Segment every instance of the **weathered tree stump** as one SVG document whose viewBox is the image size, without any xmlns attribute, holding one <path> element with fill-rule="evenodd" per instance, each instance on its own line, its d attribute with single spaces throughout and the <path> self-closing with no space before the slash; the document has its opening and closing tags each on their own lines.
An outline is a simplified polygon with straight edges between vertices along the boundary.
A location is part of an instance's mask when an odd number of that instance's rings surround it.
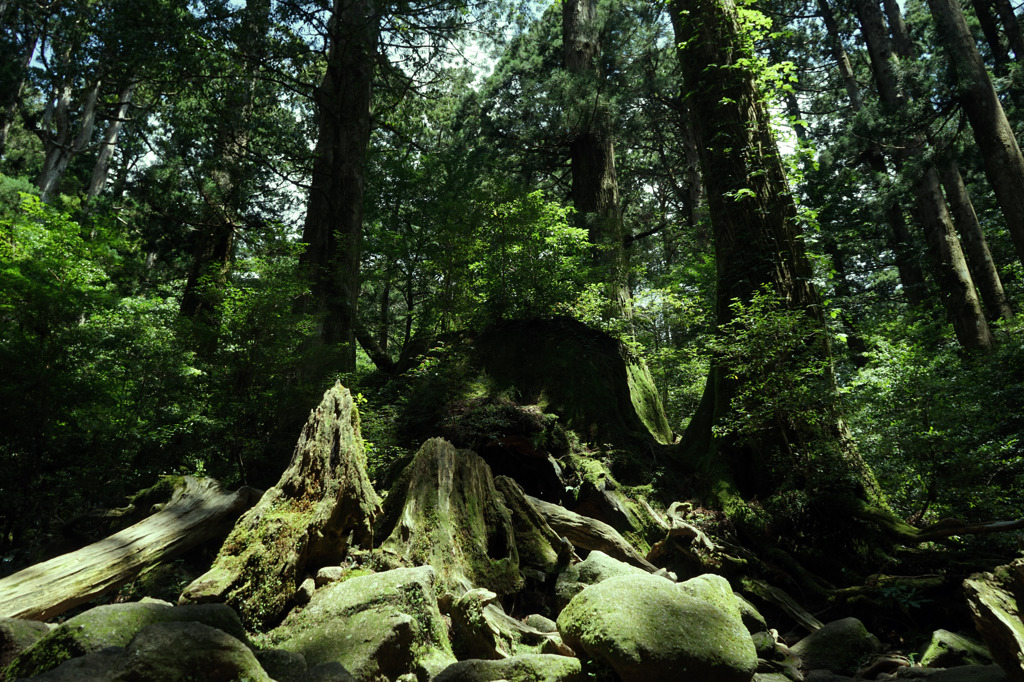
<svg viewBox="0 0 1024 682">
<path fill-rule="evenodd" d="M 349 392 L 339 383 L 326 392 L 320 405 L 312 412 L 300 436 L 290 464 L 279 481 L 236 524 L 210 570 L 187 587 L 180 599 L 181 604 L 224 601 L 235 607 L 250 626 L 265 627 L 283 615 L 305 574 L 325 565 L 337 564 L 345 557 L 350 546 L 372 546 L 372 524 L 380 509 L 380 499 L 368 481 L 358 415 Z"/>
<path fill-rule="evenodd" d="M 113 591 L 137 577 L 147 568 L 170 559 L 204 543 L 225 536 L 239 515 L 253 504 L 257 490 L 246 487 L 232 493 L 223 492 L 215 480 L 184 477 L 168 503 L 157 513 L 113 535 L 81 549 L 40 563 L 0 580 L 0 617 L 15 617 L 46 620 L 96 597 Z"/>
<path fill-rule="evenodd" d="M 615 558 L 653 573 L 659 569 L 645 558 L 613 528 L 604 522 L 577 514 L 558 505 L 552 504 L 530 496 L 525 496 L 555 532 L 565 537 L 577 548 L 589 550 L 599 550 Z"/>
<path fill-rule="evenodd" d="M 437 572 L 440 588 L 457 597 L 473 588 L 483 587 L 503 596 L 521 589 L 523 580 L 519 570 L 519 559 L 511 517 L 502 497 L 497 493 L 490 469 L 481 457 L 468 450 L 458 450 L 445 439 L 435 438 L 426 442 L 399 478 L 385 502 L 382 520 L 376 530 L 377 536 L 385 538 L 381 546 L 382 555 L 397 565 L 432 565 Z"/>
</svg>

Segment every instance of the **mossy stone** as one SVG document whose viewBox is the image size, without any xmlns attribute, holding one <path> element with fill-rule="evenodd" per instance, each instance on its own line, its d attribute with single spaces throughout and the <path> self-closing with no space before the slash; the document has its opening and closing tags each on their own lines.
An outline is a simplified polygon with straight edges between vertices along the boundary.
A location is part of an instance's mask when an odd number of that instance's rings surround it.
<svg viewBox="0 0 1024 682">
<path fill-rule="evenodd" d="M 926 667 L 945 668 L 968 665 L 989 665 L 993 659 L 987 648 L 965 636 L 942 629 L 934 632 L 928 645 L 919 660 L 920 665 Z"/>
<path fill-rule="evenodd" d="M 626 682 L 646 682 L 657 679 L 672 679 L 681 682 L 749 682 L 756 667 L 756 655 L 753 642 L 742 622 L 740 612 L 727 581 L 718 576 L 704 576 L 678 585 L 661 577 L 646 575 L 624 575 L 606 579 L 581 591 L 559 615 L 557 624 L 564 641 L 578 652 L 607 663 Z"/>
<path fill-rule="evenodd" d="M 791 651 L 801 658 L 805 670 L 815 670 L 826 669 L 838 674 L 847 675 L 854 675 L 866 659 L 880 650 L 880 644 L 877 638 L 869 633 L 861 621 L 852 617 L 831 622 L 801 640 L 791 647 Z"/>
<path fill-rule="evenodd" d="M 108 647 L 79 658 L 73 659 L 34 679 L 52 682 L 81 682 L 105 680 L 147 682 L 273 682 L 260 665 L 253 652 L 242 642 L 219 629 L 194 622 L 165 622 L 148 625 L 138 632 L 126 648 Z"/>
<path fill-rule="evenodd" d="M 269 633 L 268 639 L 273 646 L 302 655 L 311 667 L 330 662 L 340 663 L 358 679 L 394 679 L 410 672 L 424 680 L 430 678 L 455 660 L 435 596 L 436 573 L 430 565 L 356 577 L 320 588 L 306 607 L 289 615 L 281 626 Z"/>
<path fill-rule="evenodd" d="M 38 675 L 59 665 L 69 659 L 95 652 L 108 647 L 125 647 L 138 632 L 147 626 L 158 623 L 179 622 L 199 623 L 218 629 L 247 644 L 246 634 L 236 613 L 224 604 L 176 606 L 159 603 L 128 603 L 99 606 L 72 618 L 57 627 L 17 657 L 7 671 L 11 679 Z"/>
<path fill-rule="evenodd" d="M 500 660 L 471 659 L 454 663 L 439 674 L 432 682 L 491 682 L 502 680 L 509 682 L 583 682 L 584 678 L 579 659 L 563 656 L 540 654 L 524 654 Z"/>
</svg>

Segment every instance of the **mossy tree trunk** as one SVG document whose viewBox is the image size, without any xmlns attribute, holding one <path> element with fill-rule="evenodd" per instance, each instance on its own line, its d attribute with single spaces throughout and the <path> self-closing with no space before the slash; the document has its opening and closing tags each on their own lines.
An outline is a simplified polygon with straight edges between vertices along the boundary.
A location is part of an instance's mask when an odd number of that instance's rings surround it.
<svg viewBox="0 0 1024 682">
<path fill-rule="evenodd" d="M 336 564 L 345 558 L 351 545 L 369 548 L 372 544 L 372 524 L 380 509 L 380 500 L 368 480 L 357 411 L 348 390 L 339 383 L 326 392 L 320 405 L 312 412 L 302 432 L 291 461 L 278 483 L 264 494 L 261 500 L 237 522 L 210 570 L 187 587 L 180 598 L 182 603 L 224 601 L 236 608 L 249 626 L 267 626 L 283 615 L 302 580 L 319 567 Z"/>
<path fill-rule="evenodd" d="M 741 36 L 733 0 L 673 0 L 669 5 L 694 124 L 714 234 L 718 284 L 716 310 L 719 326 L 734 335 L 720 334 L 720 353 L 713 361 L 703 399 L 684 436 L 681 451 L 684 468 L 701 473 L 710 498 L 732 516 L 742 519 L 751 509 L 745 500 L 766 499 L 785 490 L 812 491 L 830 499 L 837 495 L 875 502 L 878 496 L 872 476 L 853 449 L 841 416 L 831 368 L 831 350 L 825 333 L 822 309 L 814 286 L 795 207 L 751 66 L 751 49 Z M 756 324 L 772 323 L 772 319 L 738 318 L 736 304 L 748 307 L 766 288 L 771 290 L 772 314 L 790 325 L 791 343 L 769 349 L 767 357 L 758 356 Z M 795 402 L 773 392 L 780 384 L 769 380 L 770 373 L 799 395 Z M 742 410 L 759 417 L 742 425 Z"/>
</svg>

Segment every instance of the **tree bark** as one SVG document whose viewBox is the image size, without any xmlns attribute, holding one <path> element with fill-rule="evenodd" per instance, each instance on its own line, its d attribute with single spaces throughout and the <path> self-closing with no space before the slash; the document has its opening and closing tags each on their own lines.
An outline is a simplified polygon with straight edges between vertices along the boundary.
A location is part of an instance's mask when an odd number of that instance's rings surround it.
<svg viewBox="0 0 1024 682">
<path fill-rule="evenodd" d="M 813 422 L 795 411 L 780 415 L 749 440 L 715 432 L 731 418 L 730 405 L 744 383 L 759 378 L 743 376 L 720 357 L 714 359 L 702 401 L 684 436 L 681 451 L 683 464 L 703 472 L 719 505 L 729 513 L 741 513 L 747 498 L 769 496 L 784 488 L 788 476 L 806 477 L 799 485 L 838 495 L 843 485 L 852 485 L 841 494 L 876 498 L 875 484 L 849 441 L 831 375 L 831 352 L 823 328 L 822 313 L 791 197 L 766 112 L 745 57 L 751 56 L 740 35 L 735 6 L 731 0 L 673 0 L 669 5 L 684 82 L 691 108 L 714 233 L 717 274 L 716 314 L 720 326 L 733 321 L 732 301 L 748 302 L 768 284 L 785 308 L 806 315 L 811 335 L 804 341 L 823 363 L 825 392 L 812 411 L 817 415 Z M 800 459 L 803 448 L 810 448 L 831 460 L 828 469 L 851 474 L 845 481 L 819 479 Z"/>
<path fill-rule="evenodd" d="M 913 137 L 904 153 L 905 160 L 915 161 L 908 170 L 915 175 L 912 180 L 916 212 L 928 245 L 932 268 L 940 288 L 943 303 L 954 328 L 958 340 L 966 349 L 987 351 L 992 348 L 993 340 L 968 268 L 934 167 L 925 158 L 925 140 L 919 133 Z M 892 115 L 899 112 L 906 106 L 906 96 L 899 86 L 894 69 L 897 59 L 883 15 L 875 0 L 856 0 L 856 7 L 883 108 Z"/>
<path fill-rule="evenodd" d="M 1007 49 L 1002 40 L 998 26 L 992 12 L 993 10 L 991 0 L 972 0 L 972 5 L 993 59 L 995 73 L 1000 76 L 1004 76 L 1008 73 L 1009 57 Z"/>
<path fill-rule="evenodd" d="M 1018 62 L 1024 61 L 1024 34 L 1022 34 L 1021 28 L 1012 4 L 1007 0 L 993 0 L 995 8 L 1003 25 L 1008 41 L 1010 48 L 1014 53 L 1014 60 Z"/>
<path fill-rule="evenodd" d="M 659 569 L 641 555 L 612 527 L 601 521 L 569 511 L 561 506 L 527 495 L 527 499 L 536 511 L 555 532 L 564 537 L 576 548 L 601 551 L 610 556 L 653 573 Z"/>
<path fill-rule="evenodd" d="M 983 158 L 986 175 L 993 188 L 1020 260 L 1024 263 L 1024 158 L 973 38 L 967 26 L 959 4 L 953 0 L 929 0 L 929 6 L 945 49 L 955 72 L 961 104 L 968 117 Z M 1017 53 L 1018 60 L 1022 53 Z"/>
<path fill-rule="evenodd" d="M 903 210 L 895 198 L 890 198 L 883 206 L 884 214 L 890 229 L 889 246 L 893 251 L 899 278 L 908 301 L 913 306 L 919 306 L 924 300 L 927 287 L 923 273 L 912 251 L 912 238 L 906 222 Z M 863 107 L 863 97 L 847 53 L 843 46 L 837 23 L 827 0 L 818 0 L 818 6 L 830 40 L 832 50 L 853 111 L 858 113 Z M 889 173 L 884 156 L 877 143 L 870 142 L 866 150 L 866 161 L 870 170 L 880 178 L 889 178 Z"/>
<path fill-rule="evenodd" d="M 146 568 L 167 561 L 210 540 L 224 537 L 240 514 L 254 503 L 257 492 L 250 488 L 243 488 L 233 493 L 222 492 L 214 480 L 187 477 L 164 507 L 148 518 L 105 539 L 79 550 L 30 567 L 0 580 L 0 617 L 48 620 L 76 606 L 113 591 L 137 577 Z"/>
<path fill-rule="evenodd" d="M 374 528 L 375 537 L 381 538 L 380 550 L 383 557 L 404 565 L 430 564 L 437 570 L 439 589 L 458 596 L 475 587 L 483 587 L 503 596 L 516 592 L 522 587 L 518 550 L 512 519 L 502 497 L 496 490 L 490 467 L 481 457 L 469 450 L 458 450 L 443 438 L 432 438 L 424 443 L 399 479 L 384 504 L 379 523 Z"/>
<path fill-rule="evenodd" d="M 355 328 L 359 286 L 360 246 L 362 227 L 365 161 L 370 132 L 370 110 L 379 23 L 371 0 L 335 0 L 333 17 L 330 23 L 330 42 L 325 75 L 316 92 L 319 134 L 316 146 L 307 211 L 302 238 L 307 246 L 302 260 L 311 277 L 312 307 L 319 316 L 319 339 L 325 345 L 340 345 L 342 352 L 341 372 L 355 369 Z"/>
<path fill-rule="evenodd" d="M 601 83 L 603 76 L 600 67 L 601 48 L 596 0 L 566 0 L 562 5 L 564 57 L 565 69 L 586 87 L 581 88 L 586 98 L 579 109 L 570 148 L 572 181 L 572 197 L 580 226 L 588 230 L 589 240 L 595 247 L 596 262 L 606 270 L 605 278 L 610 317 L 625 318 L 630 317 L 630 299 L 628 287 L 628 264 L 625 246 L 625 233 L 620 209 L 616 174 L 614 145 Z"/>
<path fill-rule="evenodd" d="M 989 318 L 1011 320 L 1014 315 L 1004 291 L 998 271 L 993 260 L 984 235 L 957 164 L 950 159 L 941 164 L 940 173 L 941 181 L 950 205 L 951 211 L 962 241 L 969 265 Z"/>
<path fill-rule="evenodd" d="M 82 110 L 77 135 L 71 140 L 70 106 L 71 90 L 70 83 L 65 83 L 62 87 L 55 112 L 57 123 L 57 134 L 48 140 L 44 168 L 37 182 L 42 202 L 50 202 L 59 190 L 60 183 L 72 158 L 89 145 L 95 125 L 95 117 L 99 94 L 103 84 L 102 78 L 97 78 L 89 87 Z"/>
<path fill-rule="evenodd" d="M 87 199 L 95 198 L 102 192 L 106 184 L 109 172 L 110 163 L 123 125 L 126 120 L 137 82 L 132 78 L 121 92 L 118 101 L 118 106 L 113 117 L 109 122 L 96 161 L 87 192 Z"/>
<path fill-rule="evenodd" d="M 372 544 L 372 524 L 380 509 L 380 500 L 367 478 L 358 415 L 349 392 L 338 383 L 326 392 L 320 405 L 310 414 L 289 464 L 278 483 L 266 492 L 256 505 L 239 519 L 210 570 L 187 587 L 179 601 L 195 603 L 225 601 L 237 609 L 247 624 L 265 626 L 284 614 L 306 573 L 314 573 L 318 567 L 336 564 L 345 558 L 350 547 L 358 545 L 368 549 Z"/>
<path fill-rule="evenodd" d="M 0 121 L 0 158 L 5 154 L 8 137 L 20 104 L 24 87 L 25 76 L 34 54 L 38 36 L 33 35 L 27 40 L 22 56 L 17 83 L 9 97 L 9 102 L 5 104 L 3 117 Z"/>
</svg>

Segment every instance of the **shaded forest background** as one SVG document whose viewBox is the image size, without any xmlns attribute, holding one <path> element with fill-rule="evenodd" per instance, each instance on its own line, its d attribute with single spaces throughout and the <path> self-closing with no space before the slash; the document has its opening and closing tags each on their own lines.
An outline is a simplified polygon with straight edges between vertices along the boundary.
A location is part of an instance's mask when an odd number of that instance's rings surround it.
<svg viewBox="0 0 1024 682">
<path fill-rule="evenodd" d="M 738 30 L 724 42 L 733 69 L 756 95 L 747 124 L 758 149 L 718 148 L 739 170 L 715 167 L 713 118 L 699 108 L 730 96 L 700 91 L 703 75 L 725 59 L 698 55 L 688 22 L 706 3 L 569 2 L 551 7 L 451 1 L 427 3 L 134 0 L 0 1 L 0 540 L 1 574 L 31 562 L 65 522 L 94 507 L 113 507 L 163 474 L 204 474 L 232 485 L 271 486 L 287 462 L 301 424 L 326 387 L 339 378 L 357 394 L 371 477 L 383 480 L 421 444 L 408 423 L 427 387 L 459 380 L 444 361 L 477 333 L 507 320 L 570 317 L 617 337 L 649 367 L 672 429 L 688 448 L 724 441 L 733 457 L 756 452 L 777 481 L 787 480 L 796 460 L 809 472 L 830 466 L 813 438 L 780 457 L 780 437 L 814 428 L 839 412 L 894 515 L 920 527 L 950 517 L 971 521 L 1022 518 L 1024 346 L 1015 312 L 1024 294 L 1024 162 L 1013 138 L 1024 122 L 1024 36 L 1009 0 L 948 3 L 845 1 L 724 3 Z M 782 257 L 773 245 L 741 241 L 725 262 L 724 216 L 734 211 L 783 215 L 793 238 Z M 809 473 L 774 499 L 772 513 L 810 508 Z M 716 382 L 733 387 L 722 409 L 694 425 L 706 388 Z M 758 278 L 747 253 L 796 263 L 789 277 Z M 644 469 L 651 486 L 676 479 L 671 458 Z"/>
</svg>

